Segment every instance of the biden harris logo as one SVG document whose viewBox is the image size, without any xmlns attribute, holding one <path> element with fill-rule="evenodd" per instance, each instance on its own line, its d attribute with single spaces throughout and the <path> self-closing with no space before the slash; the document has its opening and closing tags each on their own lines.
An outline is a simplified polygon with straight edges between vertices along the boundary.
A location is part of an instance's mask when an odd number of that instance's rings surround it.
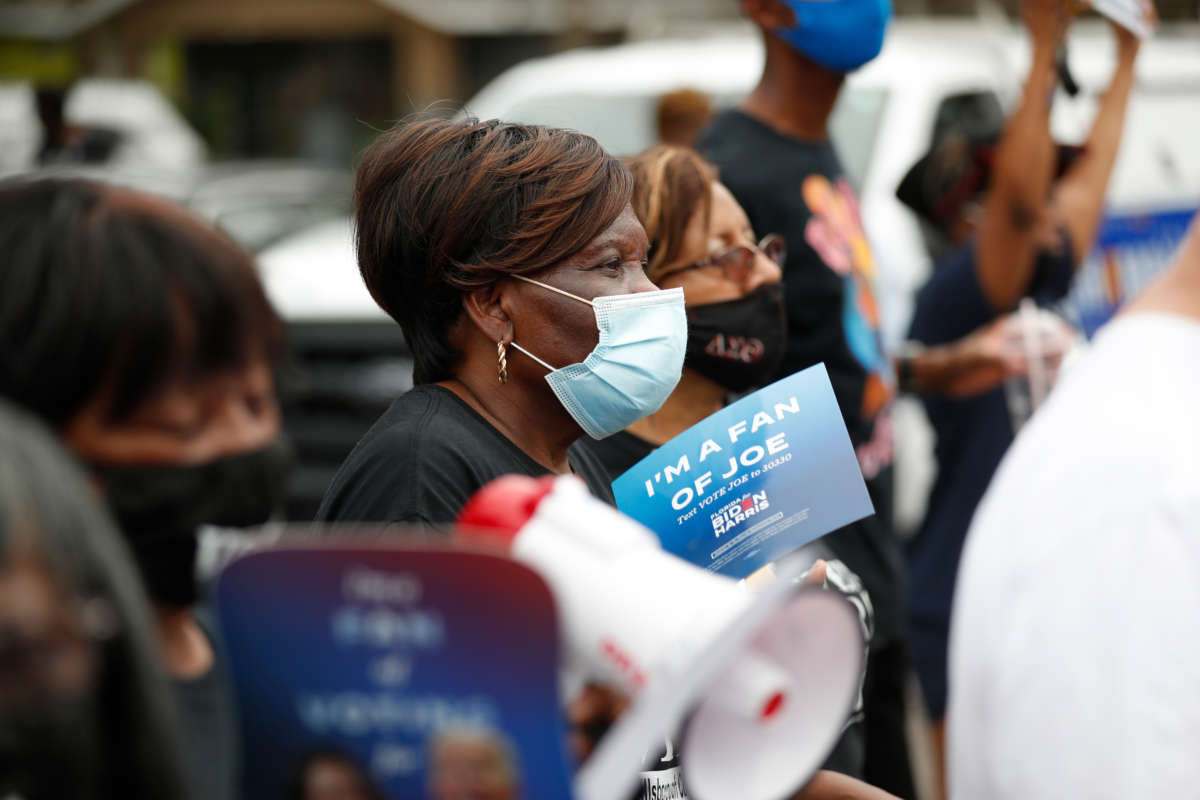
<svg viewBox="0 0 1200 800">
<path fill-rule="evenodd" d="M 730 502 L 720 508 L 710 516 L 714 534 L 718 537 L 731 532 L 738 526 L 770 507 L 770 503 L 766 491 L 745 495 L 741 498 Z"/>
</svg>

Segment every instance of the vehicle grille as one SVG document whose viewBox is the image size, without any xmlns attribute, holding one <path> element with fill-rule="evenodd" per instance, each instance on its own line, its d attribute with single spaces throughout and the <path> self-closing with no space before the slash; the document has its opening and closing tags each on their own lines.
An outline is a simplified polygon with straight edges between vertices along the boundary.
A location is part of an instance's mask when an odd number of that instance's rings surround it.
<svg viewBox="0 0 1200 800">
<path fill-rule="evenodd" d="M 412 387 L 412 358 L 398 326 L 389 320 L 361 322 L 289 322 L 289 357 L 280 375 L 280 393 L 284 427 L 296 450 L 297 466 L 291 477 L 285 508 L 286 519 L 295 521 L 312 520 L 334 473 L 363 434 L 395 398 Z"/>
</svg>

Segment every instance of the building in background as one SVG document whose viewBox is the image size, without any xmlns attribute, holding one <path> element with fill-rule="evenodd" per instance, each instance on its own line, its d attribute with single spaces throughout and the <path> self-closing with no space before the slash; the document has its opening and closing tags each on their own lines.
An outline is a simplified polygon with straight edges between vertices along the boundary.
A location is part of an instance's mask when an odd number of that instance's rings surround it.
<svg viewBox="0 0 1200 800">
<path fill-rule="evenodd" d="M 83 76 L 148 79 L 172 100 L 206 141 L 213 158 L 298 157 L 345 165 L 380 128 L 408 113 L 440 101 L 461 102 L 504 69 L 524 59 L 574 47 L 677 32 L 690 27 L 735 23 L 739 14 L 737 0 L 0 0 L 0 81 L 27 81 L 40 88 L 62 89 Z M 977 14 L 991 0 L 895 0 L 899 14 Z M 1163 19 L 1197 19 L 1200 0 L 1157 0 Z"/>
<path fill-rule="evenodd" d="M 174 102 L 206 141 L 213 157 L 297 157 L 344 164 L 380 129 L 407 113 L 441 101 L 461 102 L 500 71 L 518 61 L 573 46 L 621 41 L 634 29 L 656 30 L 670 20 L 709 22 L 736 18 L 736 4 L 726 0 L 233 0 L 0 0 L 0 80 L 31 82 L 36 88 L 65 89 L 81 76 L 148 79 Z"/>
</svg>

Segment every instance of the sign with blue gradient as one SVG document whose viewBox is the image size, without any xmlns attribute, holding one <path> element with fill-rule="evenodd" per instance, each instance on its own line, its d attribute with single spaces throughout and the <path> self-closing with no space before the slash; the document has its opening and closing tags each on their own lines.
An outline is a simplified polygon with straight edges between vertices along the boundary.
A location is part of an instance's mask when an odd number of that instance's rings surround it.
<svg viewBox="0 0 1200 800">
<path fill-rule="evenodd" d="M 544 581 L 524 565 L 493 555 L 462 551 L 360 546 L 309 546 L 260 551 L 233 562 L 218 580 L 216 604 L 236 688 L 242 724 L 244 797 L 283 798 L 286 785 L 304 785 L 306 772 L 322 759 L 369 781 L 383 798 L 484 797 L 570 799 L 565 722 L 558 695 L 558 625 L 553 601 Z"/>
<path fill-rule="evenodd" d="M 873 513 L 873 507 L 824 364 L 818 364 L 744 397 L 661 446 L 611 484 L 619 509 L 656 532 L 666 550 L 694 564 L 738 579 L 825 534 Z"/>
</svg>

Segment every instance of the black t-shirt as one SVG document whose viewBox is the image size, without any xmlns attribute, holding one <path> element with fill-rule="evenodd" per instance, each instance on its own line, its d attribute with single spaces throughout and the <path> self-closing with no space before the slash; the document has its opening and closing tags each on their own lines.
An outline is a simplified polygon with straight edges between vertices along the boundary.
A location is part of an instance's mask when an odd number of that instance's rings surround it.
<svg viewBox="0 0 1200 800">
<path fill-rule="evenodd" d="M 453 392 L 438 385 L 419 385 L 397 399 L 364 436 L 339 469 L 327 491 L 317 515 L 319 521 L 348 522 L 418 523 L 438 527 L 453 522 L 466 502 L 479 488 L 500 476 L 513 473 L 534 476 L 550 474 L 547 469 L 532 459 Z M 588 452 L 572 449 L 569 464 L 596 496 L 610 503 L 614 502 L 605 470 Z"/>
<path fill-rule="evenodd" d="M 615 480 L 634 465 L 654 451 L 658 446 L 651 443 L 626 431 L 621 431 L 602 440 L 582 439 L 573 445 L 572 452 L 580 450 L 589 451 L 605 469 L 610 480 Z"/>
<path fill-rule="evenodd" d="M 878 648 L 900 636 L 903 626 L 902 555 L 892 529 L 892 432 L 889 412 L 893 384 L 890 365 L 880 346 L 878 310 L 873 292 L 875 265 L 860 222 L 857 200 L 829 140 L 799 140 L 779 132 L 737 109 L 719 114 L 699 138 L 697 148 L 719 168 L 719 176 L 745 210 L 757 235 L 778 233 L 784 236 L 788 253 L 783 268 L 789 344 L 777 379 L 818 363 L 825 364 L 876 510 L 875 515 L 829 535 L 825 540 L 832 551 L 862 578 L 876 610 L 876 636 L 871 645 Z"/>
<path fill-rule="evenodd" d="M 171 684 L 184 739 L 183 763 L 189 796 L 194 800 L 236 800 L 239 796 L 239 736 L 232 685 L 219 638 L 214 633 L 215 627 L 205 613 L 199 611 L 195 617 L 214 650 L 214 666 L 202 676 L 189 679 L 172 679 Z"/>
<path fill-rule="evenodd" d="M 930 395 L 922 399 L 936 438 L 935 453 L 938 469 L 923 523 L 908 547 L 909 584 L 908 605 L 914 661 L 931 714 L 943 716 L 947 696 L 946 657 L 950 612 L 959 560 L 969 523 L 1014 435 L 1003 387 L 974 397 L 958 400 Z M 917 295 L 909 337 L 928 346 L 954 342 L 997 318 L 984 293 L 977 273 L 975 244 L 966 245 L 943 260 Z M 1064 251 L 1058 258 L 1041 258 L 1026 293 L 1044 305 L 1063 298 L 1069 290 L 1075 267 L 1069 239 L 1063 232 Z"/>
</svg>

